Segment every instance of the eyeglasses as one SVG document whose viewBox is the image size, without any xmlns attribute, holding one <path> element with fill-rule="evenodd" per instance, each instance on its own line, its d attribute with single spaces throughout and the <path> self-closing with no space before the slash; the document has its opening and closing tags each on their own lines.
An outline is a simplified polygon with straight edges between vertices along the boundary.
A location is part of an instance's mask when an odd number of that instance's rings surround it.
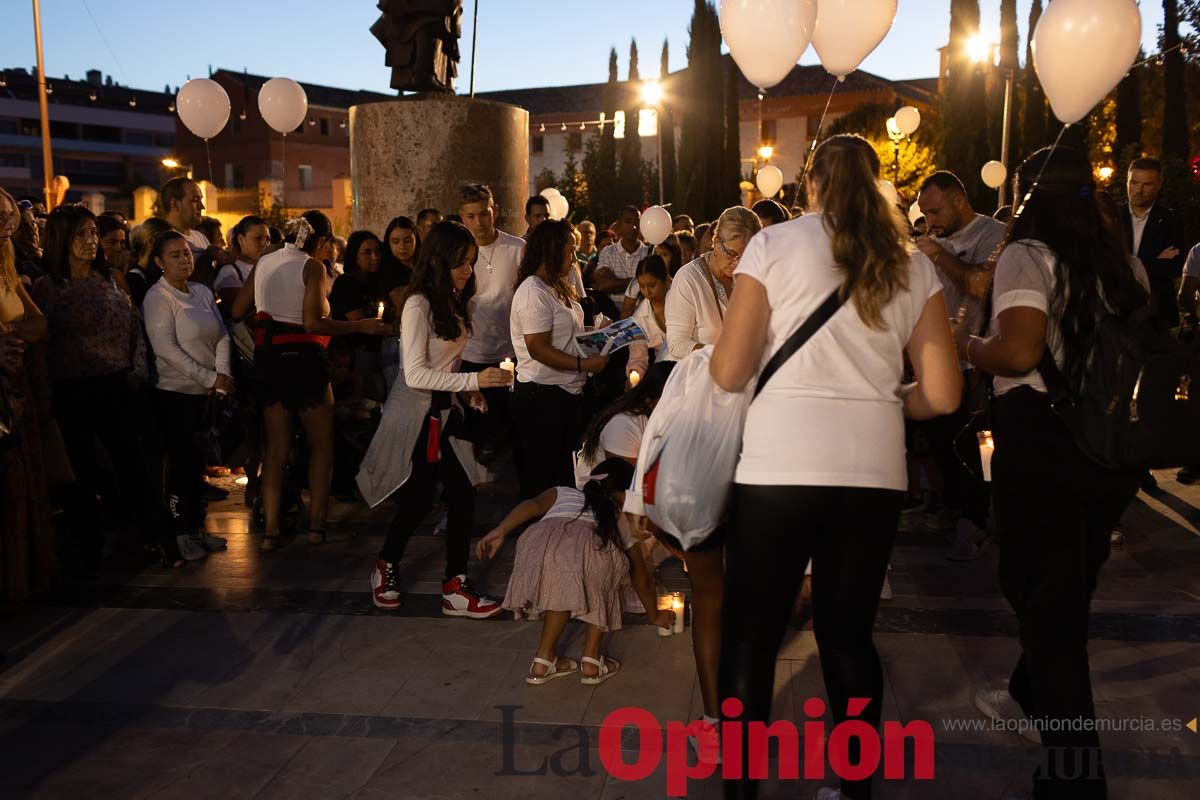
<svg viewBox="0 0 1200 800">
<path fill-rule="evenodd" d="M 743 254 L 742 252 L 733 251 L 727 247 L 725 243 L 718 239 L 717 244 L 721 251 L 731 263 L 735 263 L 739 261 Z"/>
</svg>

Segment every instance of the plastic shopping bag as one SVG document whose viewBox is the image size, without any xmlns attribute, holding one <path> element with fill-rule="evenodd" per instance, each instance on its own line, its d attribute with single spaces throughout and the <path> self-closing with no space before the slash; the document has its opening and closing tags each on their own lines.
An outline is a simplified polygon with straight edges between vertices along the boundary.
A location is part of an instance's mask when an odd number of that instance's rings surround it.
<svg viewBox="0 0 1200 800">
<path fill-rule="evenodd" d="M 740 451 L 746 414 L 753 397 L 753 390 L 731 393 L 720 389 L 709 375 L 712 346 L 691 353 L 675 367 L 644 432 L 633 486 L 625 509 L 636 514 L 639 510 L 664 532 L 677 539 L 682 550 L 687 551 L 703 543 L 724 520 Z"/>
</svg>

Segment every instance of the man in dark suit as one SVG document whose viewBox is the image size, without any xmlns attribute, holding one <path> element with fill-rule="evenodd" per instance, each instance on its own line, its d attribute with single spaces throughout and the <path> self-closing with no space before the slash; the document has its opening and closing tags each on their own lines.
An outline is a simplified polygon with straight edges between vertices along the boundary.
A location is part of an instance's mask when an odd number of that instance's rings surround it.
<svg viewBox="0 0 1200 800">
<path fill-rule="evenodd" d="M 1169 209 L 1157 204 L 1163 185 L 1163 170 L 1161 162 L 1152 158 L 1137 158 L 1130 164 L 1127 177 L 1127 191 L 1128 201 L 1121 216 L 1131 250 L 1143 263 L 1150 280 L 1152 299 L 1156 309 L 1171 328 L 1177 326 L 1179 321 L 1176 287 L 1188 249 L 1175 214 Z"/>
</svg>

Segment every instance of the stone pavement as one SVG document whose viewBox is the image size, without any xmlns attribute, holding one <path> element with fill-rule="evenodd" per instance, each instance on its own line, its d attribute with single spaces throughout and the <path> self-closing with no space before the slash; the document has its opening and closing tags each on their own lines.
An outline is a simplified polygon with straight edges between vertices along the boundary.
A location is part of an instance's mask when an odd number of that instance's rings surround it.
<svg viewBox="0 0 1200 800">
<path fill-rule="evenodd" d="M 625 664 L 624 673 L 594 689 L 567 678 L 538 688 L 523 684 L 540 626 L 503 619 L 479 622 L 440 616 L 441 543 L 429 524 L 412 543 L 403 574 L 411 599 L 402 614 L 379 613 L 370 603 L 366 578 L 386 526 L 388 510 L 336 505 L 329 544 L 315 548 L 298 539 L 274 554 L 260 556 L 239 489 L 209 510 L 209 529 L 229 538 L 229 550 L 178 570 L 142 569 L 135 555 L 118 551 L 95 584 L 73 586 L 0 617 L 0 797 L 77 798 L 492 798 L 608 800 L 664 797 L 665 767 L 634 784 L 608 777 L 597 756 L 598 727 L 608 713 L 623 706 L 644 706 L 661 721 L 695 719 L 701 707 L 688 636 L 661 637 L 637 617 L 611 638 L 607 651 Z M 1094 607 L 1092 663 L 1099 716 L 1111 720 L 1174 721 L 1174 731 L 1121 730 L 1102 733 L 1112 798 L 1200 798 L 1200 736 L 1178 726 L 1200 713 L 1200 489 L 1186 488 L 1160 472 L 1161 490 L 1140 497 L 1125 519 L 1127 542 L 1105 568 Z M 946 722 L 979 720 L 971 701 L 974 688 L 1006 679 L 1017 653 L 1012 616 L 996 588 L 994 550 L 973 564 L 950 564 L 940 535 L 900 534 L 890 575 L 896 599 L 882 604 L 876 637 L 886 673 L 885 720 L 929 720 L 936 730 L 936 780 L 879 785 L 876 797 L 998 800 L 1027 787 L 1037 750 L 1013 733 L 945 728 Z M 775 715 L 799 721 L 802 700 L 825 696 L 812 631 L 798 618 L 777 661 Z M 502 594 L 511 565 L 511 544 L 493 565 L 471 564 L 479 586 Z M 513 489 L 509 480 L 482 494 L 479 519 L 483 531 L 505 511 Z M 811 797 L 819 782 L 789 782 L 764 786 L 763 797 Z M 669 590 L 687 590 L 687 578 L 673 560 L 661 569 L 660 582 Z M 688 798 L 718 798 L 720 786 L 713 779 L 691 783 Z M 573 625 L 565 653 L 577 657 L 582 633 Z M 566 776 L 534 774 L 548 757 Z M 625 737 L 626 758 L 634 760 L 632 737 Z M 579 740 L 591 743 L 581 766 Z"/>
</svg>

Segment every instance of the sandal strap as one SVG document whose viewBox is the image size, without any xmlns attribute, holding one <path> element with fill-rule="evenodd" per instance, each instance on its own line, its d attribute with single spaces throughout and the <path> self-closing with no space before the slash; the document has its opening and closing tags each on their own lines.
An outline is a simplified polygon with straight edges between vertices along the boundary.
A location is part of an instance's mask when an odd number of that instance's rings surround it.
<svg viewBox="0 0 1200 800">
<path fill-rule="evenodd" d="M 603 675 L 610 671 L 607 666 L 605 657 L 602 655 L 599 660 L 585 656 L 581 657 L 582 662 L 588 663 L 598 666 L 598 675 Z"/>
<path fill-rule="evenodd" d="M 535 664 L 540 664 L 546 667 L 551 671 L 556 671 L 556 663 L 539 657 L 534 657 L 533 662 Z"/>
</svg>

